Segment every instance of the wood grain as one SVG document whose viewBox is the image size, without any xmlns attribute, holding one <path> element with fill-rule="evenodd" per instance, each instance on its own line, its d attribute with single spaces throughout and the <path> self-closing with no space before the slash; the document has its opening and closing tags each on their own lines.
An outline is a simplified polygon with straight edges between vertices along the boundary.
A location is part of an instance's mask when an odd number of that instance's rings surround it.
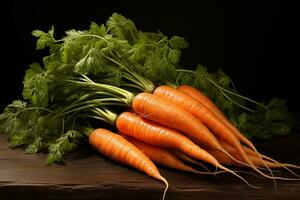
<svg viewBox="0 0 300 200">
<path fill-rule="evenodd" d="M 0 135 L 0 199 L 92 199 L 141 199 L 146 200 L 161 199 L 164 186 L 163 184 L 127 167 L 121 166 L 106 159 L 95 153 L 88 147 L 84 147 L 68 156 L 65 165 L 61 165 L 45 166 L 45 160 L 47 155 L 42 153 L 34 155 L 25 155 L 22 149 L 13 149 L 9 148 L 6 136 Z M 242 175 L 253 184 L 262 188 L 256 189 L 251 188 L 235 177 L 229 174 L 218 175 L 218 177 L 198 175 L 163 169 L 159 170 L 169 181 L 170 185 L 170 189 L 167 194 L 167 200 L 200 199 L 221 199 L 300 199 L 300 181 L 277 181 L 277 190 L 275 190 L 272 180 L 262 179 L 248 174 Z M 270 141 L 264 142 L 259 142 L 256 144 L 259 150 L 281 161 L 300 164 L 300 134 L 293 134 L 293 135 L 276 138 Z M 281 172 L 277 175 L 289 176 L 288 172 Z M 295 170 L 299 175 L 300 170 Z"/>
</svg>

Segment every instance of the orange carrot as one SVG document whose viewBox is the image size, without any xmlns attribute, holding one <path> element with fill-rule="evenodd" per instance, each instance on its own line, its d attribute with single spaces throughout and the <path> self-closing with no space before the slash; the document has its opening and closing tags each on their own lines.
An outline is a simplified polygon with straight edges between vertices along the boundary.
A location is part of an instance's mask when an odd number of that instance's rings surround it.
<svg viewBox="0 0 300 200">
<path fill-rule="evenodd" d="M 233 130 L 235 135 L 239 138 L 239 140 L 247 145 L 253 149 L 255 149 L 255 148 L 254 144 L 241 133 L 240 132 L 225 116 L 219 108 L 205 95 L 199 90 L 197 90 L 197 89 L 187 85 L 182 85 L 177 88 L 177 89 L 193 97 L 199 101 L 202 104 L 211 111 L 228 126 Z"/>
<path fill-rule="evenodd" d="M 177 88 L 177 89 L 191 96 L 197 100 L 204 106 L 211 111 L 230 128 L 234 131 L 233 132 L 240 141 L 247 145 L 251 148 L 257 153 L 255 154 L 259 154 L 255 147 L 253 143 L 248 139 L 231 123 L 217 106 L 204 94 L 199 90 L 196 89 L 196 88 L 186 85 L 182 85 Z"/>
<path fill-rule="evenodd" d="M 220 141 L 220 143 L 224 148 L 229 153 L 238 160 L 242 162 L 238 163 L 233 160 L 230 160 L 230 159 L 227 155 L 222 152 L 218 150 L 213 150 L 205 149 L 211 154 L 219 159 L 220 163 L 235 166 L 246 166 L 240 164 L 245 161 L 243 157 L 231 146 L 223 141 Z M 290 164 L 284 164 L 276 162 L 266 160 L 262 161 L 261 157 L 257 156 L 256 152 L 251 151 L 253 152 L 249 154 L 248 155 L 249 159 L 253 162 L 254 165 L 261 168 L 261 167 L 265 167 L 267 166 L 269 171 L 271 170 L 268 168 L 284 168 L 294 175 L 299 177 L 298 175 L 288 168 L 289 167 L 294 167 L 298 168 L 299 166 L 294 165 Z M 275 179 L 286 180 L 300 180 L 298 179 L 280 177 L 274 177 Z"/>
<path fill-rule="evenodd" d="M 169 185 L 166 179 L 160 175 L 159 171 L 150 159 L 136 147 L 129 142 L 123 137 L 110 131 L 105 129 L 99 128 L 90 133 L 89 137 L 89 141 L 90 145 L 102 154 L 120 163 L 128 165 L 141 171 L 152 177 L 165 183 L 166 184 L 166 188 L 163 195 L 163 200 Z"/>
<path fill-rule="evenodd" d="M 213 149 L 207 148 L 206 151 L 215 157 L 222 165 L 233 166 L 239 166 L 237 167 L 245 166 L 241 164 L 236 162 L 228 157 L 228 156 L 220 151 L 219 151 L 215 149 Z"/>
<path fill-rule="evenodd" d="M 297 168 L 300 169 L 300 166 L 288 163 L 280 163 L 274 159 L 272 158 L 270 158 L 270 157 L 260 153 L 260 156 L 266 160 L 270 161 L 279 166 L 278 167 L 282 166 L 281 167 L 285 166 L 293 168 Z M 253 150 L 249 148 L 244 146 L 245 147 L 243 147 L 246 153 L 253 156 L 257 156 L 257 153 L 253 151 Z"/>
<path fill-rule="evenodd" d="M 196 99 L 213 112 L 218 115 L 221 116 L 226 119 L 226 117 L 224 115 L 216 105 L 204 94 L 199 90 L 193 87 L 186 85 L 180 85 L 177 89 L 195 98 Z"/>
<path fill-rule="evenodd" d="M 164 85 L 165 86 L 160 86 L 156 88 L 153 94 L 159 96 L 176 105 L 181 107 L 187 111 L 188 111 L 198 118 L 202 122 L 216 135 L 237 149 L 237 150 L 245 160 L 251 167 L 254 170 L 265 177 L 270 178 L 274 178 L 258 170 L 256 166 L 252 163 L 243 149 L 241 144 L 230 127 L 229 127 L 221 120 L 211 111 L 194 98 L 191 96 L 172 87 Z"/>
<path fill-rule="evenodd" d="M 131 137 L 126 136 L 126 139 L 138 148 L 156 164 L 164 166 L 169 168 L 190 172 L 202 174 L 213 174 L 215 173 L 205 172 L 200 172 L 185 164 L 171 151 L 165 148 L 160 147 L 149 144 L 138 140 Z"/>
<path fill-rule="evenodd" d="M 233 160 L 227 155 L 222 152 L 218 150 L 212 149 L 207 148 L 206 151 L 210 153 L 212 155 L 222 164 L 231 166 L 244 167 L 248 165 L 244 165 Z M 251 155 L 249 155 L 249 159 L 257 166 L 262 166 L 264 167 L 266 165 L 262 164 L 262 163 L 260 159 Z M 236 158 L 236 159 L 241 161 L 244 162 L 244 159 L 234 150 L 235 152 L 231 154 Z"/>
<path fill-rule="evenodd" d="M 128 112 L 124 112 L 117 117 L 116 125 L 119 131 L 123 134 L 128 135 L 144 142 L 162 147 L 175 149 L 179 150 L 192 157 L 196 159 L 201 160 L 223 170 L 231 173 L 242 179 L 245 182 L 252 187 L 256 187 L 251 185 L 240 176 L 231 170 L 223 166 L 212 156 L 204 150 L 190 140 L 186 137 L 178 132 L 174 130 L 160 125 L 152 122 L 137 115 L 133 113 Z"/>
<path fill-rule="evenodd" d="M 186 162 L 188 162 L 201 167 L 205 169 L 207 172 L 211 172 L 210 171 L 205 165 L 198 161 L 188 156 L 182 152 L 177 150 L 173 150 L 174 154 L 182 160 Z"/>
<path fill-rule="evenodd" d="M 283 168 L 290 172 L 292 174 L 299 177 L 299 175 L 297 174 L 289 168 L 293 168 L 300 169 L 300 166 L 288 163 L 284 163 L 278 162 L 278 161 L 263 154 L 259 153 L 259 157 L 256 152 L 249 148 L 245 146 L 244 145 L 244 149 L 247 154 L 252 156 L 257 157 L 261 160 L 262 158 L 264 159 L 263 161 L 268 167 L 273 168 Z"/>
<path fill-rule="evenodd" d="M 215 175 L 227 172 L 225 171 L 210 172 L 202 163 L 197 161 L 181 152 L 177 150 L 173 150 L 174 153 L 182 160 L 193 164 L 198 165 L 205 168 L 209 173 L 209 174 L 213 174 Z M 254 176 L 258 177 L 258 176 L 250 172 L 246 171 L 237 170 L 233 170 L 234 172 L 239 173 L 243 173 L 250 174 Z M 240 165 L 238 166 L 243 166 L 242 164 L 238 162 L 233 162 L 235 163 Z M 228 156 L 225 157 L 230 158 L 229 156 L 223 152 L 222 156 L 223 155 L 227 155 Z M 220 161 L 222 161 L 222 159 L 220 160 L 216 159 L 222 164 L 224 164 Z M 235 161 L 233 160 L 231 159 L 231 161 Z M 233 166 L 235 166 L 234 164 Z"/>
<path fill-rule="evenodd" d="M 186 85 L 182 85 L 177 88 L 177 89 L 195 98 L 207 108 L 210 110 L 221 120 L 229 127 L 234 131 L 234 133 L 239 140 L 251 148 L 251 149 L 246 148 L 248 147 L 243 146 L 244 150 L 248 155 L 249 153 L 254 156 L 258 156 L 261 161 L 259 166 L 263 168 L 264 162 L 266 167 L 270 167 L 273 168 L 277 167 L 280 168 L 284 168 L 289 171 L 293 174 L 297 176 L 293 171 L 286 167 L 290 167 L 299 168 L 299 166 L 285 163 L 280 163 L 277 161 L 271 158 L 261 154 L 257 151 L 253 143 L 242 134 L 225 116 L 219 108 L 204 94 L 199 90 L 193 87 Z M 264 158 L 274 163 L 265 163 L 265 160 L 262 159 Z"/>
<path fill-rule="evenodd" d="M 229 158 L 228 155 L 227 155 L 222 152 L 218 150 L 212 149 L 206 149 L 207 153 L 208 152 L 216 158 L 221 164 L 226 165 L 241 167 L 242 167 L 246 166 L 241 164 L 242 163 L 237 163 L 237 162 Z M 283 166 L 273 162 L 267 161 L 262 162 L 260 158 L 255 154 L 256 155 L 249 155 L 249 159 L 258 167 L 265 167 L 267 164 L 268 168 L 282 168 Z M 284 180 L 300 180 L 299 178 L 293 178 L 279 177 L 277 176 L 273 178 L 275 179 Z M 232 154 L 236 159 L 241 161 L 243 162 L 244 160 L 236 151 L 234 155 L 234 153 Z M 296 174 L 287 168 L 291 173 L 297 176 L 299 176 Z"/>
<path fill-rule="evenodd" d="M 168 127 L 182 132 L 186 134 L 199 144 L 206 145 L 211 148 L 222 149 L 222 148 L 213 134 L 201 123 L 199 123 L 199 120 L 190 113 L 182 108 L 158 96 L 147 93 L 140 93 L 133 99 L 132 106 L 135 112 L 150 120 Z"/>
</svg>

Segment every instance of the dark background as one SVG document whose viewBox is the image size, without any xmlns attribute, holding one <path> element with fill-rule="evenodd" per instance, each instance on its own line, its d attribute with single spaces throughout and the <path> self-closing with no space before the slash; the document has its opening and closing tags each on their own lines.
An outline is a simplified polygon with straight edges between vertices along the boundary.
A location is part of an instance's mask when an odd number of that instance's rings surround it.
<svg viewBox="0 0 300 200">
<path fill-rule="evenodd" d="M 212 72 L 221 67 L 234 81 L 240 93 L 260 101 L 268 100 L 272 97 L 279 97 L 287 99 L 290 111 L 300 111 L 300 107 L 298 102 L 299 80 L 298 68 L 299 64 L 299 12 L 296 5 L 291 4 L 286 1 L 261 1 L 256 2 L 250 1 L 181 1 L 177 3 L 173 1 L 127 1 L 123 0 L 95 1 L 86 0 L 82 1 L 15 1 L 11 0 L 7 5 L 2 7 L 2 38 L 1 69 L 0 87 L 1 87 L 0 109 L 13 100 L 21 97 L 22 83 L 25 69 L 32 62 L 38 61 L 45 52 L 35 51 L 35 40 L 31 35 L 31 31 L 35 29 L 48 30 L 53 24 L 56 29 L 56 37 L 62 36 L 64 31 L 72 28 L 77 29 L 87 29 L 91 20 L 100 23 L 104 23 L 113 12 L 118 12 L 133 20 L 139 29 L 146 31 L 155 31 L 159 30 L 170 36 L 175 35 L 184 36 L 191 46 L 184 52 L 181 63 L 189 69 L 199 63 L 207 67 Z"/>
</svg>

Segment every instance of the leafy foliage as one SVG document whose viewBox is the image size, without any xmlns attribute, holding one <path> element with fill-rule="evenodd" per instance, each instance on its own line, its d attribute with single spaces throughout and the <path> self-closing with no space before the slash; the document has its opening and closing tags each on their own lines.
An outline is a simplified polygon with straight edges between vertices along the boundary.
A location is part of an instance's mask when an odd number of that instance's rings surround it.
<svg viewBox="0 0 300 200">
<path fill-rule="evenodd" d="M 29 69 L 26 70 L 26 72 L 23 83 L 24 84 L 23 95 L 24 99 L 26 100 L 30 100 L 34 105 L 43 106 L 47 106 L 48 102 L 48 88 L 47 83 L 45 79 L 45 72 L 38 63 L 35 63 L 31 64 Z"/>
<path fill-rule="evenodd" d="M 293 119 L 291 115 L 287 109 L 285 100 L 276 98 L 272 98 L 266 105 L 266 109 L 257 108 L 257 113 L 251 114 L 247 113 L 243 113 L 239 116 L 237 126 L 249 137 L 253 137 L 261 139 L 268 139 L 276 135 L 283 135 L 288 133 L 291 131 L 292 127 L 291 127 Z"/>
<path fill-rule="evenodd" d="M 47 32 L 36 30 L 31 33 L 37 38 L 36 49 L 49 48 L 49 54 L 43 58 L 43 64 L 34 63 L 30 65 L 25 74 L 24 81 L 23 96 L 24 100 L 16 100 L 9 104 L 0 116 L 0 131 L 9 134 L 10 145 L 14 147 L 20 146 L 25 147 L 25 153 L 37 153 L 43 149 L 49 152 L 47 164 L 62 161 L 65 154 L 73 150 L 80 144 L 84 137 L 84 128 L 90 123 L 89 118 L 95 114 L 94 109 L 107 104 L 103 100 L 111 98 L 105 90 L 99 90 L 97 83 L 104 83 L 120 87 L 125 87 L 131 92 L 152 91 L 155 86 L 165 84 L 175 85 L 188 84 L 201 90 L 224 112 L 226 116 L 244 132 L 249 137 L 254 138 L 267 139 L 275 135 L 287 134 L 291 129 L 292 116 L 287 110 L 286 101 L 275 98 L 266 103 L 258 103 L 238 94 L 230 77 L 220 69 L 216 72 L 209 72 L 208 68 L 201 65 L 196 66 L 193 70 L 184 70 L 180 65 L 180 57 L 183 49 L 187 48 L 188 44 L 183 37 L 175 36 L 168 36 L 160 32 L 144 32 L 138 29 L 132 21 L 119 14 L 114 13 L 105 24 L 98 24 L 92 21 L 88 30 L 68 30 L 63 38 L 58 40 L 54 38 L 54 26 Z M 112 105 L 124 103 L 123 99 L 117 99 Z M 107 113 L 102 116 L 96 116 L 97 120 L 109 117 Z M 82 80 L 84 74 L 88 79 Z"/>
<path fill-rule="evenodd" d="M 55 162 L 61 162 L 63 159 L 63 155 L 73 150 L 77 147 L 78 140 L 84 136 L 78 131 L 76 130 L 69 130 L 69 131 L 65 133 L 60 137 L 56 140 L 56 142 L 50 145 L 49 148 L 49 155 L 47 159 L 47 164 L 49 165 Z"/>
<path fill-rule="evenodd" d="M 32 35 L 38 38 L 36 45 L 36 49 L 43 49 L 47 46 L 51 46 L 55 41 L 54 36 L 53 38 L 54 32 L 54 26 L 52 26 L 50 30 L 46 33 L 40 30 L 34 30 L 32 33 Z"/>
</svg>

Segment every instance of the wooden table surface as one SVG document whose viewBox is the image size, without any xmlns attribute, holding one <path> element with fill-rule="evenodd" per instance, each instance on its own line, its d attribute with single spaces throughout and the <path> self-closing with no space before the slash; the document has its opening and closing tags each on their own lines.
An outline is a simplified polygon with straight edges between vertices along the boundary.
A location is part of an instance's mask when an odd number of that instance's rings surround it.
<svg viewBox="0 0 300 200">
<path fill-rule="evenodd" d="M 8 147 L 7 137 L 0 134 L 0 199 L 99 199 L 103 200 L 108 199 L 137 199 L 150 200 L 161 199 L 164 186 L 163 184 L 136 171 L 126 167 L 118 165 L 106 159 L 95 153 L 90 148 L 85 148 L 79 152 L 71 154 L 67 159 L 65 165 L 61 165 L 45 166 L 46 155 L 42 153 L 34 155 L 27 155 L 20 149 L 12 149 Z M 300 199 L 300 181 L 277 181 L 277 190 L 274 189 L 273 180 L 263 179 L 247 174 L 242 175 L 253 184 L 262 188 L 256 189 L 251 188 L 232 175 L 228 174 L 217 175 L 217 177 L 205 175 L 198 175 L 168 170 L 161 168 L 161 173 L 169 180 L 170 187 L 165 200 L 204 199 L 202 200 L 218 199 L 222 200 L 229 199 L 296 199 Z M 259 150 L 281 161 L 300 164 L 300 134 L 292 134 L 292 135 L 276 138 L 270 141 L 256 143 Z M 281 172 L 277 175 L 289 176 L 288 172 Z M 299 175 L 300 170 L 295 170 Z"/>
</svg>

